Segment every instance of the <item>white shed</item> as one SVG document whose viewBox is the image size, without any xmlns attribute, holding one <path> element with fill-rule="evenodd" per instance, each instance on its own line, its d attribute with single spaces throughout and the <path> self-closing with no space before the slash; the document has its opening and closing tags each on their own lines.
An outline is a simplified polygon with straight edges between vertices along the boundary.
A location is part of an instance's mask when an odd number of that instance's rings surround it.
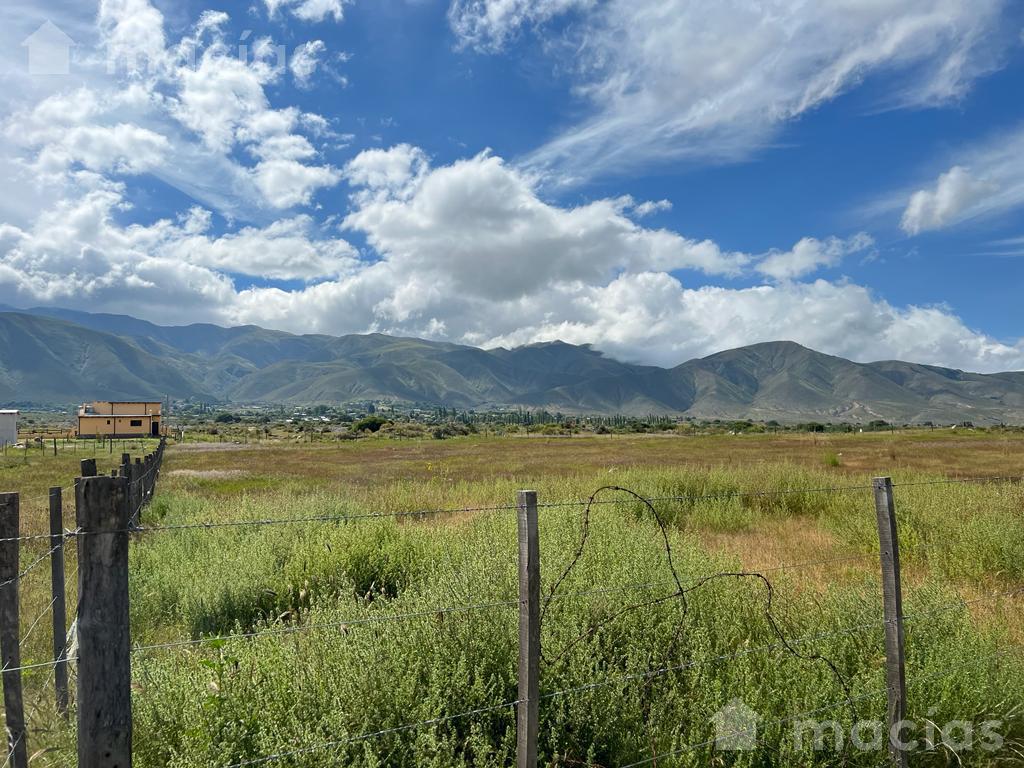
<svg viewBox="0 0 1024 768">
<path fill-rule="evenodd" d="M 18 439 L 17 419 L 19 412 L 17 410 L 0 410 L 0 446 L 17 444 Z"/>
</svg>

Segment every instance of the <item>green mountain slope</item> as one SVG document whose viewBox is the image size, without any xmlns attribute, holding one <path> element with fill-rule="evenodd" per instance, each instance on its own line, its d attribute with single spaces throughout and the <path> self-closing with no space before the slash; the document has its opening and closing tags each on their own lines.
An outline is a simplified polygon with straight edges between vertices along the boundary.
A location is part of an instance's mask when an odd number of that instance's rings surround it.
<svg viewBox="0 0 1024 768">
<path fill-rule="evenodd" d="M 128 317 L 52 309 L 0 312 L 0 402 L 66 403 L 83 400 L 170 397 L 222 402 L 336 403 L 354 400 L 387 399 L 473 408 L 520 406 L 582 413 L 671 414 L 721 418 L 922 422 L 1024 423 L 1024 372 L 985 375 L 896 361 L 863 364 L 820 353 L 791 342 L 772 342 L 726 351 L 668 369 L 629 364 L 608 358 L 589 347 L 553 342 L 508 349 L 485 350 L 456 344 L 374 334 L 340 336 L 292 334 L 249 326 L 226 328 L 205 324 L 169 328 Z"/>
<path fill-rule="evenodd" d="M 168 393 L 178 397 L 204 396 L 204 392 L 171 361 L 165 360 L 146 351 L 132 341 L 60 321 L 23 314 L 1 313 L 0 318 L 0 399 L 41 403 L 64 402 L 92 398 L 98 392 L 109 399 L 161 398 Z"/>
</svg>

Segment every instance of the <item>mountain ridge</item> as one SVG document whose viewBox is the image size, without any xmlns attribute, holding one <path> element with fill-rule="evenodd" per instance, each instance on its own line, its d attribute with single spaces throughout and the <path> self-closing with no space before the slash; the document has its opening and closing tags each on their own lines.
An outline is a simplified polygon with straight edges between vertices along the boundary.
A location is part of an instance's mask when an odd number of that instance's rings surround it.
<svg viewBox="0 0 1024 768">
<path fill-rule="evenodd" d="M 162 326 L 128 316 L 49 308 L 17 310 L 0 305 L 0 401 L 64 404 L 83 400 L 169 397 L 221 403 L 333 403 L 360 400 L 391 400 L 481 409 L 508 407 L 543 408 L 571 413 L 665 414 L 706 418 L 856 421 L 880 419 L 905 423 L 966 421 L 1024 423 L 1024 371 L 986 374 L 900 361 L 860 363 L 814 351 L 791 341 L 764 342 L 717 353 L 669 368 L 621 362 L 587 346 L 558 341 L 487 350 L 453 343 L 378 334 L 292 334 L 251 325 L 226 328 L 211 324 Z"/>
</svg>

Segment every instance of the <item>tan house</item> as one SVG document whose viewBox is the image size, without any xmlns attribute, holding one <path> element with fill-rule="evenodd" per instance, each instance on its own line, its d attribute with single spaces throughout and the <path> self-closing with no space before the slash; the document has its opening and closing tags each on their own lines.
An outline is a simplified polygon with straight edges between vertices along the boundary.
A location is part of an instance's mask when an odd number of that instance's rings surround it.
<svg viewBox="0 0 1024 768">
<path fill-rule="evenodd" d="M 162 407 L 161 402 L 128 402 L 98 401 L 80 406 L 78 413 L 78 424 L 77 437 L 82 438 L 108 437 L 117 439 L 143 437 L 155 437 L 161 435 Z"/>
</svg>

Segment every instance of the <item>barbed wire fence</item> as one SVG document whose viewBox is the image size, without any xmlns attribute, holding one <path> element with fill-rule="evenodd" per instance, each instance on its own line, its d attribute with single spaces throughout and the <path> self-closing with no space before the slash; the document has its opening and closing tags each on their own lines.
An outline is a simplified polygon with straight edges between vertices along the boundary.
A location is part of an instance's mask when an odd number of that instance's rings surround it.
<svg viewBox="0 0 1024 768">
<path fill-rule="evenodd" d="M 156 488 L 165 444 L 162 440 L 156 453 L 132 463 L 126 454 L 111 477 L 97 476 L 94 458 L 82 461 L 82 477 L 75 481 L 76 526 L 65 531 L 60 511 L 63 488 L 50 489 L 51 534 L 19 535 L 17 494 L 0 495 L 0 633 L 9 765 L 26 767 L 29 737 L 21 699 L 21 674 L 46 668 L 54 684 L 58 712 L 66 716 L 72 708 L 68 694 L 68 663 L 77 664 L 76 711 L 79 766 L 131 765 L 131 659 L 145 654 L 243 640 L 497 610 L 519 609 L 518 696 L 453 713 L 269 752 L 223 766 L 227 768 L 285 763 L 300 757 L 329 753 L 353 744 L 496 713 L 506 713 L 515 721 L 518 768 L 537 767 L 541 706 L 556 699 L 608 686 L 647 685 L 681 671 L 727 663 L 760 654 L 783 653 L 802 663 L 824 665 L 836 682 L 837 699 L 826 706 L 802 710 L 764 724 L 780 725 L 832 709 L 847 708 L 856 721 L 859 703 L 885 694 L 889 727 L 906 718 L 905 623 L 933 620 L 976 603 L 1020 596 L 1024 588 L 993 593 L 906 615 L 903 610 L 894 488 L 890 478 L 878 478 L 870 485 L 647 497 L 621 486 L 601 487 L 585 500 L 539 502 L 536 491 L 519 491 L 516 504 L 339 515 L 324 515 L 146 525 L 140 519 Z M 230 528 L 342 523 L 388 518 L 421 520 L 463 513 L 515 513 L 518 522 L 518 598 L 441 605 L 398 613 L 356 616 L 329 622 L 286 623 L 245 631 L 132 646 L 128 613 L 128 550 L 133 537 Z M 677 568 L 668 524 L 655 505 L 660 501 L 692 505 L 700 501 L 806 494 L 842 493 L 869 490 L 873 492 L 879 535 L 878 551 L 772 565 L 760 569 L 714 572 L 688 581 Z M 786 633 L 774 612 L 776 589 L 769 575 L 876 559 L 880 561 L 883 613 L 880 619 L 797 636 Z M 660 580 L 573 591 L 565 588 L 590 539 L 594 506 L 638 504 L 657 524 L 668 578 Z M 555 690 L 542 690 L 542 673 L 557 666 L 570 650 L 627 614 L 675 602 L 681 607 L 671 642 L 637 670 Z M 679 641 L 689 609 L 688 597 L 723 579 L 753 581 L 763 592 L 762 615 L 774 641 L 700 658 L 679 658 Z M 885 687 L 856 696 L 839 663 L 815 649 L 822 641 L 882 631 L 885 642 Z M 558 649 L 541 651 L 541 625 L 559 601 L 631 592 L 647 594 L 594 621 Z M 542 591 L 538 522 L 540 509 L 577 509 L 580 513 L 580 538 L 569 562 Z M 19 633 L 18 585 L 48 558 L 52 565 L 53 599 Z M 72 540 L 78 547 L 78 599 L 70 632 L 65 625 L 63 546 Z M 21 664 L 20 650 L 49 613 L 53 618 L 54 660 Z M 741 734 L 717 733 L 715 738 L 652 752 L 620 768 L 644 765 L 714 746 L 720 739 Z M 19 545 L 46 541 L 52 546 L 19 570 Z M 1020 482 L 1020 478 L 966 478 L 907 484 L 912 486 L 959 483 Z M 907 766 L 907 751 L 890 738 L 889 755 L 892 765 Z M 559 755 L 568 763 L 578 762 L 568 755 Z"/>
<path fill-rule="evenodd" d="M 48 695 L 52 683 L 57 713 L 66 718 L 69 712 L 68 664 L 82 659 L 77 653 L 69 654 L 76 647 L 82 592 L 93 592 L 100 601 L 104 599 L 103 590 L 83 586 L 78 577 L 82 561 L 80 551 L 71 580 L 75 585 L 79 602 L 72 613 L 75 617 L 69 630 L 67 623 L 65 560 L 65 545 L 73 540 L 78 545 L 83 513 L 87 507 L 81 493 L 91 481 L 102 480 L 117 483 L 122 492 L 118 502 L 126 516 L 126 527 L 138 528 L 143 508 L 151 501 L 162 464 L 166 443 L 162 437 L 154 452 L 132 460 L 129 453 L 122 454 L 120 465 L 106 478 L 97 478 L 97 458 L 81 460 L 81 475 L 71 486 L 50 488 L 45 498 L 49 508 L 49 534 L 20 534 L 21 494 L 0 494 L 0 650 L 4 696 L 4 711 L 8 740 L 7 764 L 17 768 L 27 765 L 29 736 L 25 721 L 22 673 L 34 669 L 49 669 L 41 694 Z M 51 597 L 41 612 L 32 617 L 23 634 L 20 613 L 20 584 L 48 561 L 50 565 Z M 30 639 L 48 615 L 52 618 L 53 661 L 21 664 L 21 655 Z M 76 527 L 70 531 L 64 527 L 64 495 L 71 490 L 75 494 Z M 41 544 L 50 546 L 32 559 L 26 567 L 20 567 L 22 543 L 31 546 Z"/>
</svg>

